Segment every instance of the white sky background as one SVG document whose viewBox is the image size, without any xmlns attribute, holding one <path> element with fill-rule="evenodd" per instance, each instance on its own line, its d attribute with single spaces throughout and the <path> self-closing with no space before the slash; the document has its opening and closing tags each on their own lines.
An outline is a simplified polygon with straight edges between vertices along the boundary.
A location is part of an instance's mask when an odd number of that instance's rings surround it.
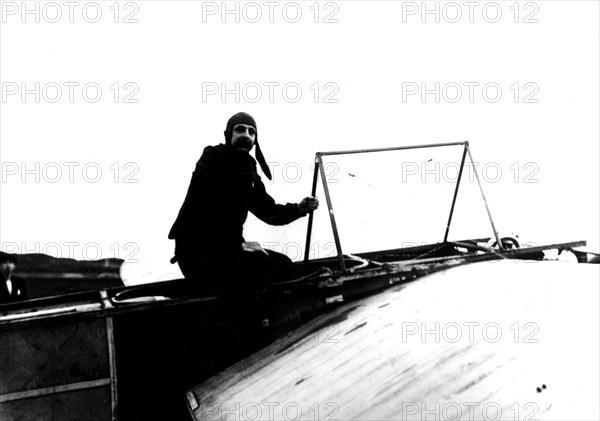
<svg viewBox="0 0 600 421">
<path fill-rule="evenodd" d="M 439 9 L 439 24 L 434 13 L 422 16 L 423 3 L 394 1 L 280 2 L 227 2 L 229 10 L 239 9 L 239 24 L 234 13 L 222 17 L 223 3 L 194 1 L 75 2 L 71 24 L 67 4 L 26 1 L 29 10 L 39 9 L 39 24 L 35 14 L 23 14 L 23 2 L 1 1 L 0 78 L 3 86 L 0 107 L 0 150 L 2 165 L 0 240 L 4 252 L 42 252 L 61 257 L 85 258 L 118 257 L 139 262 L 137 270 L 146 281 L 181 276 L 176 266 L 168 264 L 175 244 L 166 237 L 184 198 L 194 166 L 205 146 L 222 142 L 226 120 L 241 109 L 256 117 L 260 142 L 267 160 L 274 165 L 274 182 L 264 180 L 271 195 L 281 203 L 298 201 L 310 192 L 314 153 L 322 151 L 469 140 L 475 161 L 489 170 L 483 175 L 485 192 L 500 234 L 518 233 L 523 241 L 541 244 L 586 239 L 591 251 L 599 251 L 599 165 L 599 3 L 594 1 L 475 2 L 472 17 L 465 2 L 426 2 L 430 10 Z M 342 160 L 333 159 L 336 180 L 334 204 L 339 219 L 355 218 L 359 223 L 341 233 L 344 252 L 360 252 L 431 240 L 419 237 L 418 222 L 430 228 L 431 208 L 443 233 L 450 202 L 430 195 L 413 196 L 436 177 L 410 172 L 432 157 L 406 154 L 394 165 L 386 160 L 348 168 Z M 245 228 L 246 240 L 260 241 L 295 256 L 297 244 L 304 245 L 307 218 L 286 227 L 270 228 L 250 217 Z M 480 196 L 464 193 L 457 206 L 456 233 L 469 232 L 469 223 L 486 217 Z M 315 239 L 320 257 L 332 251 L 325 246 L 331 238 L 324 194 L 320 193 L 321 208 L 315 216 Z M 395 210 L 420 205 L 419 219 L 402 228 L 402 217 Z M 408 86 L 432 89 L 440 83 L 439 96 L 406 95 Z M 93 104 L 94 87 L 84 96 L 81 88 L 90 82 L 102 88 L 101 97 Z M 397 228 L 377 232 L 364 226 L 373 223 L 385 227 L 390 217 Z M 411 193 L 397 191 L 403 175 L 412 188 Z M 39 103 L 33 94 L 21 97 L 23 87 L 34 91 L 39 82 Z M 220 96 L 222 87 L 234 90 L 239 82 L 239 95 Z M 378 185 L 367 190 L 361 181 L 377 179 Z M 473 236 L 491 236 L 488 224 Z M 460 149 L 452 155 L 437 158 L 458 162 Z M 78 83 L 70 100 L 68 82 Z M 495 85 L 501 87 L 501 96 L 495 103 Z M 255 86 L 261 86 L 262 96 L 257 101 Z M 59 85 L 63 97 L 53 103 Z M 457 84 L 463 96 L 454 102 Z M 471 101 L 467 84 L 475 84 Z M 258 9 L 263 16 L 252 24 Z M 458 9 L 463 16 L 452 24 Z M 294 86 L 301 88 L 297 102 Z M 206 89 L 218 87 L 214 96 Z M 491 84 L 486 96 L 481 90 Z"/>
</svg>

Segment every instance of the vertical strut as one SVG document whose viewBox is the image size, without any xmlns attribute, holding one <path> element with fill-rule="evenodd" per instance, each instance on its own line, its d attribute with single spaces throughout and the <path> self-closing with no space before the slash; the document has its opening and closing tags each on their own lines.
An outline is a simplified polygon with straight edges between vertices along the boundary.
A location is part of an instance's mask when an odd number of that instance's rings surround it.
<svg viewBox="0 0 600 421">
<path fill-rule="evenodd" d="M 492 217 L 482 186 L 475 164 L 469 147 L 468 142 L 466 144 L 466 149 L 469 155 L 473 168 L 479 187 L 489 218 L 498 246 L 501 251 L 504 251 L 504 248 L 501 242 Z"/>
<path fill-rule="evenodd" d="M 116 354 L 114 336 L 114 328 L 112 316 L 106 316 L 107 338 L 109 362 L 111 397 L 111 421 L 117 421 L 118 417 L 118 404 L 117 381 Z"/>
<path fill-rule="evenodd" d="M 448 220 L 444 238 L 443 242 L 445 243 L 447 240 L 454 209 L 461 180 L 467 151 L 467 144 L 465 144 L 464 148 L 460 167 L 457 181 L 454 194 L 450 212 Z"/>
<path fill-rule="evenodd" d="M 320 172 L 324 191 L 326 198 L 328 209 L 329 214 L 335 241 L 341 271 L 344 272 L 346 271 L 345 264 L 338 232 L 329 191 L 322 159 L 321 154 L 317 152 L 317 157 L 316 157 Z"/>
<path fill-rule="evenodd" d="M 304 261 L 307 262 L 309 259 L 310 245 L 312 229 L 313 221 L 313 216 L 314 210 L 309 210 L 309 216 L 306 241 Z M 316 192 L 317 184 L 319 169 L 318 161 L 315 157 L 313 181 L 312 185 L 311 196 L 316 197 Z"/>
</svg>

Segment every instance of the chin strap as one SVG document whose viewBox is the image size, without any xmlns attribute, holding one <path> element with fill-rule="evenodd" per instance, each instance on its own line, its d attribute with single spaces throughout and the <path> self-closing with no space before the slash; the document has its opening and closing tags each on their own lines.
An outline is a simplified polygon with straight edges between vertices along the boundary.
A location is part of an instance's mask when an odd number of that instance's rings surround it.
<svg viewBox="0 0 600 421">
<path fill-rule="evenodd" d="M 257 141 L 256 140 L 255 145 L 255 152 L 256 158 L 263 172 L 269 180 L 272 180 L 272 176 L 269 168 L 266 162 L 263 154 Z"/>
</svg>

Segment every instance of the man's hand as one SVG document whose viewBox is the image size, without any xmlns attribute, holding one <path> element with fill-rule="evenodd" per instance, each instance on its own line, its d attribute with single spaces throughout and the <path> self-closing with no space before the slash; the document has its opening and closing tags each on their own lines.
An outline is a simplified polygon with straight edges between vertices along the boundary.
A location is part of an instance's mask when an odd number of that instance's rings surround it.
<svg viewBox="0 0 600 421">
<path fill-rule="evenodd" d="M 317 198 L 316 197 L 308 196 L 310 197 L 305 197 L 299 204 L 299 210 L 305 215 L 311 211 L 315 210 L 319 207 L 319 202 Z"/>
</svg>

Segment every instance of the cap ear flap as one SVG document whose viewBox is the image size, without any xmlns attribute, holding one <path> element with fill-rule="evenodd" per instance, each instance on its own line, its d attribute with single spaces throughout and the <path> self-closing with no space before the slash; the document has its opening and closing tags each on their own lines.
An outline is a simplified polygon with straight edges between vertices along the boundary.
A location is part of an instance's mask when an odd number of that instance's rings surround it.
<svg viewBox="0 0 600 421">
<path fill-rule="evenodd" d="M 263 155 L 257 140 L 255 142 L 255 152 L 256 158 L 263 172 L 267 177 L 270 180 L 272 180 L 272 175 Z"/>
<path fill-rule="evenodd" d="M 230 142 L 230 136 L 227 130 L 226 130 L 223 132 L 224 134 L 226 144 Z"/>
</svg>

